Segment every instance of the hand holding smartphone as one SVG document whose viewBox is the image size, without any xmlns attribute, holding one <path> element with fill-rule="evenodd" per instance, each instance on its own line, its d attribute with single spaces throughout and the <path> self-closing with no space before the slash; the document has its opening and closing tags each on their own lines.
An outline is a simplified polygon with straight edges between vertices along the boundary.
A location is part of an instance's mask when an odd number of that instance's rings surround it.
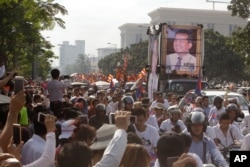
<svg viewBox="0 0 250 167">
<path fill-rule="evenodd" d="M 38 113 L 38 117 L 37 121 L 43 124 L 44 124 L 45 120 L 46 114 L 45 114 L 41 112 Z"/>
<path fill-rule="evenodd" d="M 14 81 L 14 93 L 16 94 L 24 89 L 24 77 L 22 76 L 15 76 Z"/>
<path fill-rule="evenodd" d="M 13 124 L 13 141 L 15 145 L 16 143 L 16 146 L 20 144 L 22 140 L 21 127 L 21 125 L 19 124 Z"/>
</svg>

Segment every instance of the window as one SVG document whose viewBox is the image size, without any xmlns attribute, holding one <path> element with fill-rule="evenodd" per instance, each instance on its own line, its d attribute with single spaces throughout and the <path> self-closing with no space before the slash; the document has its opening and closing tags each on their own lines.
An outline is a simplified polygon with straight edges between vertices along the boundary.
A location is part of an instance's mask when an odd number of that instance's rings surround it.
<svg viewBox="0 0 250 167">
<path fill-rule="evenodd" d="M 234 25 L 230 24 L 229 27 L 229 35 L 231 35 L 233 31 L 237 28 L 237 25 Z"/>
<path fill-rule="evenodd" d="M 207 25 L 207 29 L 214 29 L 214 24 L 212 23 L 208 23 Z"/>
</svg>

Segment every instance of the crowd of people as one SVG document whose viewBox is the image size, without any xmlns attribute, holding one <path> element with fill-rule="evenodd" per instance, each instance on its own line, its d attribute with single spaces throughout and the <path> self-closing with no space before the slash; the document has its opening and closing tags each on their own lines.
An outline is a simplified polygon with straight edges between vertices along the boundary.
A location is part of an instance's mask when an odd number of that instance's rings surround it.
<svg viewBox="0 0 250 167">
<path fill-rule="evenodd" d="M 135 91 L 125 92 L 121 88 L 104 90 L 99 90 L 95 87 L 82 86 L 71 88 L 70 80 L 64 81 L 60 80 L 60 73 L 59 69 L 52 69 L 51 74 L 52 79 L 47 84 L 44 90 L 42 86 L 37 90 L 28 88 L 11 96 L 8 113 L 5 120 L 2 124 L 0 138 L 0 166 L 54 167 L 87 167 L 91 166 L 102 167 L 195 167 L 200 167 L 204 164 L 209 164 L 221 167 L 229 166 L 227 157 L 222 150 L 233 146 L 243 150 L 250 150 L 250 128 L 250 116 L 244 117 L 235 99 L 224 99 L 219 96 L 214 98 L 214 106 L 209 108 L 207 96 L 195 97 L 193 103 L 180 108 L 178 104 L 179 97 L 172 93 L 167 94 L 166 99 L 160 91 L 154 92 L 153 99 L 149 99 L 146 94 L 139 100 L 135 100 Z M 16 131 L 12 132 L 12 127 L 15 122 L 21 125 L 21 143 L 14 144 L 13 139 L 19 135 Z M 0 86 L 4 86 L 15 74 L 11 74 L 0 81 Z M 237 122 L 239 116 L 243 119 L 242 123 Z M 45 115 L 45 119 L 41 120 L 41 113 Z"/>
</svg>

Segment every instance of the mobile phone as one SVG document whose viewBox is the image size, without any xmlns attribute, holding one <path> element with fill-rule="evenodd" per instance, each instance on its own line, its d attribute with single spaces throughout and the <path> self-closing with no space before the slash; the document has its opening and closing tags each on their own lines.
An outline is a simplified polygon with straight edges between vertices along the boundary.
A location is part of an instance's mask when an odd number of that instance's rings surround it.
<svg viewBox="0 0 250 167">
<path fill-rule="evenodd" d="M 40 112 L 38 113 L 38 117 L 37 121 L 44 124 L 45 120 L 45 118 L 46 114 Z"/>
<path fill-rule="evenodd" d="M 109 116 L 109 124 L 115 124 L 115 113 L 110 113 Z"/>
<path fill-rule="evenodd" d="M 19 145 L 22 140 L 21 129 L 21 125 L 19 124 L 13 124 L 12 128 L 13 126 L 13 141 L 15 145 L 16 143 L 16 146 Z"/>
<path fill-rule="evenodd" d="M 135 116 L 130 116 L 130 123 L 134 124 L 137 123 L 137 117 Z"/>
<path fill-rule="evenodd" d="M 24 89 L 24 77 L 22 76 L 15 76 L 14 81 L 14 93 L 16 94 L 22 90 Z"/>
<path fill-rule="evenodd" d="M 177 161 L 179 158 L 180 157 L 168 157 L 167 160 L 167 167 L 173 167 L 173 163 Z"/>
<path fill-rule="evenodd" d="M 80 124 L 88 124 L 88 116 L 86 115 L 80 115 L 78 116 Z"/>
</svg>

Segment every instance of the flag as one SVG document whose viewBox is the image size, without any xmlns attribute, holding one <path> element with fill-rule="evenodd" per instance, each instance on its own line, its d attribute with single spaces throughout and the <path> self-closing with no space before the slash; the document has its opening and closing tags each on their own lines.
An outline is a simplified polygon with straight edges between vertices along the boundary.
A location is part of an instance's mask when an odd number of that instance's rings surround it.
<svg viewBox="0 0 250 167">
<path fill-rule="evenodd" d="M 201 96 L 202 80 L 201 82 L 202 79 L 200 70 L 199 73 L 199 74 L 196 87 L 195 90 L 195 94 L 198 94 L 196 95 Z"/>
</svg>

